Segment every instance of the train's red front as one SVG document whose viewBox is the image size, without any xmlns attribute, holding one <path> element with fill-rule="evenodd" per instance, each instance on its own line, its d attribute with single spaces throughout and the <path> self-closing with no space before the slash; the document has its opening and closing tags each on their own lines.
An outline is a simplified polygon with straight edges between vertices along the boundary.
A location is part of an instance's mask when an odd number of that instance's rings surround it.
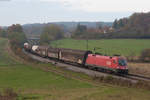
<svg viewBox="0 0 150 100">
<path fill-rule="evenodd" d="M 105 69 L 110 70 L 114 72 L 121 73 L 126 73 L 127 75 L 128 71 L 127 64 L 126 60 L 122 57 L 114 56 L 113 57 L 100 55 L 90 54 L 89 54 L 86 60 L 86 65 L 89 65 L 94 67 L 97 68 Z"/>
</svg>

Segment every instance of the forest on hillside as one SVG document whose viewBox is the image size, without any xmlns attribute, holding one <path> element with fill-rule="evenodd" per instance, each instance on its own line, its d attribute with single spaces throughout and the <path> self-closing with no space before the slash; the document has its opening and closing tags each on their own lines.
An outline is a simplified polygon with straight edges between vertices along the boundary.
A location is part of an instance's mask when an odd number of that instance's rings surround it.
<svg viewBox="0 0 150 100">
<path fill-rule="evenodd" d="M 93 39 L 110 38 L 146 38 L 144 39 L 150 38 L 150 12 L 148 13 L 135 13 L 131 15 L 132 16 L 126 18 L 116 19 L 113 23 L 112 27 L 105 26 L 103 27 L 100 26 L 96 28 L 87 28 L 86 26 L 82 25 L 78 25 L 73 35 L 76 38 L 80 38 Z"/>
<path fill-rule="evenodd" d="M 123 18 L 118 20 L 116 19 L 113 24 L 113 27 L 115 30 L 112 34 L 108 35 L 109 37 L 116 38 L 150 38 L 150 12 L 148 13 L 135 13 L 128 18 Z"/>
</svg>

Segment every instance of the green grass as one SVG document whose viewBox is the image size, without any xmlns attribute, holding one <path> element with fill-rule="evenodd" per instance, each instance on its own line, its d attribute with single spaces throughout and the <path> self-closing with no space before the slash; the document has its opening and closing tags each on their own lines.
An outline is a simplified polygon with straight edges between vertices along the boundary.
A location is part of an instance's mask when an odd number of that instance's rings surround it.
<svg viewBox="0 0 150 100">
<path fill-rule="evenodd" d="M 96 53 L 97 52 L 104 54 L 110 55 L 119 54 L 126 56 L 131 56 L 129 55 L 135 56 L 139 56 L 142 50 L 147 49 L 145 48 L 150 48 L 150 39 L 102 39 L 100 40 L 89 40 L 88 43 L 89 48 L 88 49 L 89 50 L 93 51 L 95 47 L 99 49 L 96 49 Z M 76 49 L 87 50 L 87 46 L 85 45 L 87 44 L 86 40 L 80 40 L 68 39 L 64 39 L 62 40 L 54 41 L 50 44 L 55 47 L 68 48 Z"/>
<path fill-rule="evenodd" d="M 148 92 L 143 91 L 143 94 L 141 90 L 141 93 L 140 93 L 133 89 L 134 90 L 128 89 L 112 88 L 101 88 L 101 89 L 99 88 L 98 90 L 93 93 L 89 94 L 91 95 L 86 95 L 78 98 L 78 100 L 143 100 L 141 99 L 145 100 L 150 98 L 147 96 L 148 97 L 144 97 Z M 137 97 L 134 97 L 135 96 Z"/>
<path fill-rule="evenodd" d="M 19 95 L 19 96 L 18 100 L 150 100 L 150 91 L 146 90 L 139 89 L 133 88 L 128 88 L 116 86 L 111 85 L 113 86 L 105 85 L 100 83 L 98 84 L 100 85 L 96 86 L 90 82 L 90 83 L 87 81 L 83 81 L 70 78 L 50 72 L 45 71 L 40 68 L 42 67 L 46 67 L 47 66 L 54 69 L 60 70 L 59 68 L 54 66 L 50 64 L 28 64 L 28 65 L 20 63 L 21 62 L 17 61 L 7 53 L 6 46 L 6 45 L 8 41 L 6 39 L 2 39 L 0 38 L 0 88 L 0 93 L 3 89 L 8 88 L 13 88 Z M 75 76 L 78 75 L 82 78 L 88 78 L 87 76 L 80 73 L 75 73 L 68 71 L 64 71 L 67 75 L 71 74 Z M 40 66 L 40 67 L 36 67 L 36 66 Z"/>
<path fill-rule="evenodd" d="M 6 48 L 7 46 L 8 40 L 6 39 L 0 38 L 0 65 L 4 65 L 15 64 L 19 64 L 19 62 L 18 62 L 8 55 Z"/>
<path fill-rule="evenodd" d="M 53 73 L 47 72 L 45 72 L 40 69 L 36 69 L 31 67 L 32 66 L 22 65 L 10 66 L 12 67 L 11 69 L 9 65 L 8 67 L 0 67 L 0 87 L 12 87 L 16 89 L 25 89 L 29 88 L 36 89 L 49 89 L 53 88 L 60 89 L 79 88 L 89 88 L 93 86 L 91 85 L 86 83 L 71 79 L 60 76 Z"/>
</svg>

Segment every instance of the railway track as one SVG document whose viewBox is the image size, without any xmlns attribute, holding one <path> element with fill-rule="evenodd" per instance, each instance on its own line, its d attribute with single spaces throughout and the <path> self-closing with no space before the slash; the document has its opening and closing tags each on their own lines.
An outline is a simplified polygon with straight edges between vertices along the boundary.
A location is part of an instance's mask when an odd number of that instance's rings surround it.
<svg viewBox="0 0 150 100">
<path fill-rule="evenodd" d="M 89 69 L 91 70 L 98 71 L 96 72 L 106 73 L 110 75 L 114 75 L 124 77 L 129 79 L 142 81 L 146 81 L 150 82 L 150 77 L 140 76 L 142 75 L 129 74 L 125 75 L 123 74 L 117 75 L 113 73 L 109 73 L 97 70 L 93 69 Z M 73 64 L 70 65 L 73 65 L 80 68 L 81 67 Z M 69 64 L 71 63 L 67 63 L 65 64 Z M 84 68 L 83 66 L 82 68 Z M 86 68 L 85 67 L 85 69 L 86 69 Z"/>
<path fill-rule="evenodd" d="M 147 77 L 139 75 L 131 74 L 129 74 L 124 77 L 127 77 L 133 79 L 144 81 L 149 81 L 150 83 L 150 77 Z"/>
<path fill-rule="evenodd" d="M 28 55 L 32 58 L 39 61 L 48 63 L 52 63 L 58 66 L 63 67 L 64 67 L 69 70 L 77 72 L 81 72 L 86 74 L 90 76 L 96 77 L 107 76 L 112 76 L 114 78 L 121 79 L 125 80 L 130 81 L 133 83 L 137 83 L 139 81 L 143 81 L 150 82 L 150 78 L 148 77 L 137 75 L 132 74 L 124 75 L 118 75 L 107 73 L 97 71 L 93 70 L 87 69 L 83 67 L 68 63 L 64 63 L 64 62 L 51 59 L 43 58 L 39 56 L 35 55 L 25 51 L 24 49 L 23 52 Z"/>
</svg>

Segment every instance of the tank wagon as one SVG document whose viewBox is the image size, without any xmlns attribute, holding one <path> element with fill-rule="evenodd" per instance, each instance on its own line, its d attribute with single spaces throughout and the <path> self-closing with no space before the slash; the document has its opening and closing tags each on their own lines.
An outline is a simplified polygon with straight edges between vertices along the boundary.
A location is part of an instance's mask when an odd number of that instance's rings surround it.
<svg viewBox="0 0 150 100">
<path fill-rule="evenodd" d="M 28 43 L 24 43 L 24 48 L 27 52 L 28 51 L 32 50 L 32 45 L 31 45 Z"/>
<path fill-rule="evenodd" d="M 72 63 L 78 64 L 83 66 L 87 68 L 91 68 L 93 69 L 107 71 L 111 71 L 116 73 L 120 73 L 127 74 L 128 72 L 127 63 L 125 58 L 118 56 L 106 56 L 98 54 L 94 54 L 90 51 L 78 50 L 62 48 L 55 48 L 48 46 L 42 46 L 34 45 L 30 47 L 28 43 L 27 45 L 25 42 L 24 46 L 25 50 L 29 51 L 29 52 L 33 53 L 42 57 L 45 57 L 62 61 Z"/>
</svg>

